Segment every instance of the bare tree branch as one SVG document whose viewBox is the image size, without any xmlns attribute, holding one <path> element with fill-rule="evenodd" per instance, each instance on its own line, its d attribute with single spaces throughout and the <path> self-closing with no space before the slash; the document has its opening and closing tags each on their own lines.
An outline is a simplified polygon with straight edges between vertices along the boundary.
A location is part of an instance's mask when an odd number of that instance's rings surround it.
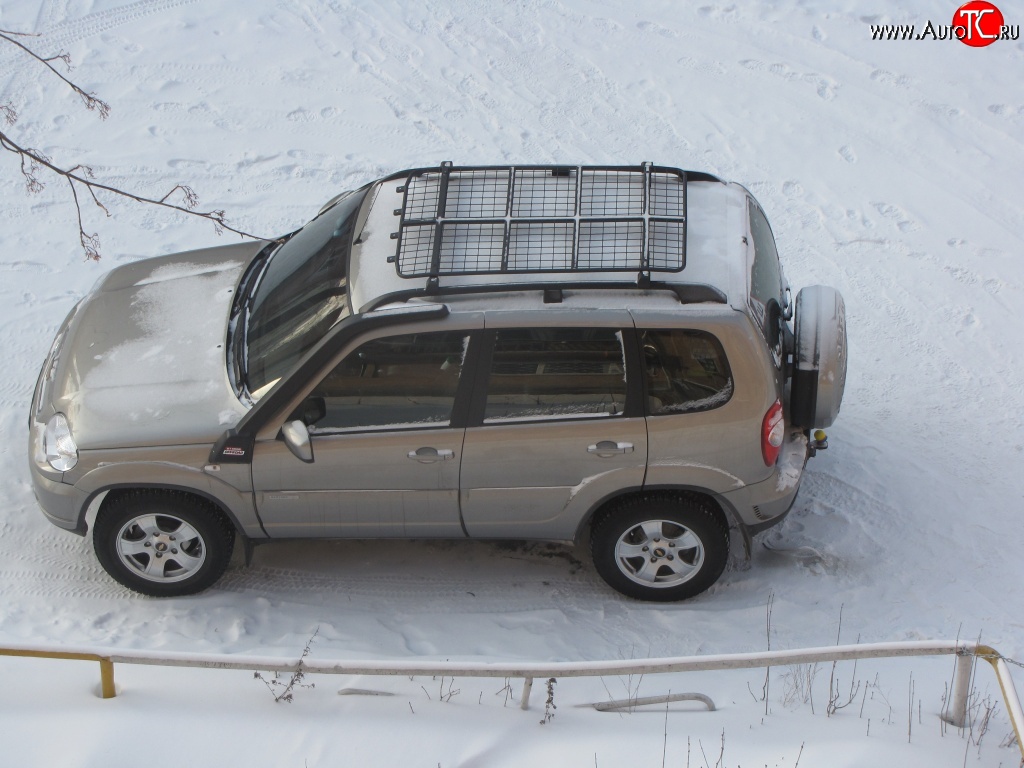
<svg viewBox="0 0 1024 768">
<path fill-rule="evenodd" d="M 101 119 L 106 119 L 110 111 L 110 105 L 92 93 L 88 93 L 74 83 L 57 70 L 51 62 L 58 60 L 62 61 L 70 72 L 71 66 L 70 54 L 63 51 L 51 57 L 43 57 L 38 54 L 15 38 L 17 36 L 28 36 L 22 33 L 14 33 L 4 30 L 0 30 L 0 37 L 19 48 L 44 65 L 55 75 L 72 89 L 83 101 L 87 109 L 91 111 L 97 111 Z"/>
<path fill-rule="evenodd" d="M 29 193 L 39 193 L 45 185 L 38 175 L 45 170 L 65 179 L 69 187 L 75 207 L 81 244 L 87 259 L 98 260 L 100 240 L 97 233 L 87 233 L 84 226 L 79 188 L 87 191 L 93 203 L 109 217 L 111 213 L 97 195 L 98 190 L 140 203 L 158 206 L 211 221 L 218 235 L 225 230 L 257 240 L 269 239 L 227 225 L 224 210 L 196 211 L 198 197 L 192 187 L 178 183 L 166 195 L 158 199 L 136 194 L 119 188 L 97 182 L 91 167 L 79 164 L 69 168 L 63 168 L 57 165 L 46 155 L 37 149 L 20 146 L 7 134 L 0 130 L 0 148 L 18 156 L 22 175 Z M 45 66 L 81 98 L 87 109 L 97 112 L 102 120 L 110 113 L 110 106 L 94 94 L 86 92 L 56 69 L 52 63 L 59 60 L 70 70 L 72 65 L 70 55 L 63 51 L 48 57 L 43 57 L 15 38 L 39 36 L 34 34 L 0 29 L 0 38 L 15 46 Z M 7 125 L 15 124 L 19 116 L 14 104 L 0 102 L 0 116 Z M 182 204 L 167 202 L 177 193 L 182 193 Z"/>
<path fill-rule="evenodd" d="M 76 189 L 69 177 L 68 182 L 75 205 L 79 229 L 80 241 L 87 259 L 94 260 L 99 260 L 99 238 L 97 233 L 87 234 L 84 229 L 80 204 Z"/>
<path fill-rule="evenodd" d="M 178 184 L 162 198 L 156 199 L 137 194 L 95 181 L 92 169 L 87 166 L 77 165 L 68 169 L 57 166 L 45 155 L 37 150 L 20 146 L 5 133 L 0 130 L 0 148 L 20 156 L 22 174 L 25 178 L 27 190 L 31 193 L 39 192 L 44 186 L 38 179 L 38 171 L 45 169 L 65 179 L 70 186 L 78 219 L 80 239 L 87 258 L 98 259 L 99 238 L 95 233 L 86 233 L 82 218 L 81 206 L 76 184 L 88 191 L 94 203 L 110 217 L 109 209 L 95 196 L 98 190 L 129 199 L 137 202 L 161 207 L 211 221 L 219 234 L 225 230 L 250 238 L 260 240 L 269 239 L 227 225 L 224 210 L 201 211 L 193 210 L 198 201 L 195 191 L 185 185 Z M 183 194 L 184 204 L 180 205 L 167 201 L 178 190 Z"/>
<path fill-rule="evenodd" d="M 184 197 L 186 207 L 191 210 L 198 204 L 198 197 L 192 188 L 186 185 L 178 184 L 165 195 L 161 200 L 162 203 L 177 191 L 181 191 Z"/>
</svg>

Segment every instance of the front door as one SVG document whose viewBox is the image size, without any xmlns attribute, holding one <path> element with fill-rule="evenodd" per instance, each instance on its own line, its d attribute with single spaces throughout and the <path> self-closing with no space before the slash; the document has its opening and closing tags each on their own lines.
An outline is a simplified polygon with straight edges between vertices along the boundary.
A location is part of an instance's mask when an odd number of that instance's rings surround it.
<svg viewBox="0 0 1024 768">
<path fill-rule="evenodd" d="M 458 487 L 465 429 L 451 426 L 470 334 L 466 331 L 445 331 L 385 337 L 368 341 L 346 356 L 312 391 L 306 401 L 313 461 L 307 464 L 295 457 L 281 439 L 257 443 L 254 454 L 253 481 L 258 512 L 270 537 L 452 537 L 464 535 L 459 518 Z"/>
</svg>

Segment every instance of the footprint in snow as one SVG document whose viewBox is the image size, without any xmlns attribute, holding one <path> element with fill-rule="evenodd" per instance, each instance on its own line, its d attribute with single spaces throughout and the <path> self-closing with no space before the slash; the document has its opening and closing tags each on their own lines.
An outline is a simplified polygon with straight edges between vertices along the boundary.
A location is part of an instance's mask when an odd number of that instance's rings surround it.
<svg viewBox="0 0 1024 768">
<path fill-rule="evenodd" d="M 762 543 L 764 548 L 769 551 L 791 560 L 817 574 L 823 573 L 834 574 L 838 567 L 838 561 L 836 557 L 820 551 L 812 546 L 806 545 L 787 547 L 768 541 Z"/>
</svg>

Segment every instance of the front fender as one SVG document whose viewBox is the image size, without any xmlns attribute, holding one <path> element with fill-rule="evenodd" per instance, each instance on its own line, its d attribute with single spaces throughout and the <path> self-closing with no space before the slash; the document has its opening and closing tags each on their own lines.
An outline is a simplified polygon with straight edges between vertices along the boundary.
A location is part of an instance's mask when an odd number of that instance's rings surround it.
<svg viewBox="0 0 1024 768">
<path fill-rule="evenodd" d="M 250 467 L 246 465 L 209 465 L 205 463 L 210 447 L 196 446 L 195 451 L 199 460 L 192 456 L 152 458 L 144 456 L 148 449 L 130 451 L 130 456 L 116 457 L 110 455 L 114 451 L 102 451 L 105 458 L 73 479 L 74 486 L 85 496 L 78 514 L 78 528 L 84 530 L 84 517 L 89 506 L 100 494 L 117 489 L 160 488 L 189 492 L 208 499 L 220 507 L 241 533 L 250 538 L 262 539 L 267 537 L 256 513 L 252 496 Z M 65 482 L 72 480 L 65 474 Z"/>
</svg>

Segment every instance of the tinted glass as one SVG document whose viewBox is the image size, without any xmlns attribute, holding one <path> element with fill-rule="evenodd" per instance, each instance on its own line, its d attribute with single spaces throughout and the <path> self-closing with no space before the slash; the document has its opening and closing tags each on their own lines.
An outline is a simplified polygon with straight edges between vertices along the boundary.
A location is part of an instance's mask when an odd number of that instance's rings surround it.
<svg viewBox="0 0 1024 768">
<path fill-rule="evenodd" d="M 485 422 L 544 418 L 605 417 L 621 414 L 625 403 L 626 388 L 623 350 L 620 333 L 614 329 L 588 328 L 555 328 L 551 329 L 504 329 L 497 331 L 490 373 L 485 414 Z"/>
<path fill-rule="evenodd" d="M 777 248 L 769 225 L 763 213 L 753 202 L 749 200 L 750 226 L 754 242 L 755 254 L 751 278 L 751 293 L 762 305 L 774 300 L 781 303 L 782 297 L 782 285 Z"/>
<path fill-rule="evenodd" d="M 748 199 L 750 226 L 755 252 L 751 275 L 751 309 L 770 348 L 776 348 L 780 343 L 781 309 L 783 301 L 782 277 L 776 245 L 769 225 L 764 215 L 755 203 Z"/>
<path fill-rule="evenodd" d="M 365 194 L 365 188 L 348 195 L 293 235 L 272 256 L 252 299 L 246 335 L 248 357 L 247 384 L 250 392 L 256 392 L 288 372 L 322 337 L 332 325 L 350 312 L 347 306 L 347 262 L 352 243 L 356 216 Z"/>
<path fill-rule="evenodd" d="M 712 335 L 702 331 L 673 329 L 669 330 L 644 330 L 639 334 L 644 358 L 647 393 L 648 413 L 652 415 L 687 413 L 708 410 L 721 406 L 729 400 L 734 389 L 729 366 L 720 342 Z"/>
<path fill-rule="evenodd" d="M 346 357 L 311 393 L 310 398 L 323 397 L 325 414 L 313 424 L 314 431 L 378 427 L 390 428 L 440 426 L 450 422 L 468 339 L 466 332 L 441 332 L 403 335 L 368 341 Z"/>
</svg>

